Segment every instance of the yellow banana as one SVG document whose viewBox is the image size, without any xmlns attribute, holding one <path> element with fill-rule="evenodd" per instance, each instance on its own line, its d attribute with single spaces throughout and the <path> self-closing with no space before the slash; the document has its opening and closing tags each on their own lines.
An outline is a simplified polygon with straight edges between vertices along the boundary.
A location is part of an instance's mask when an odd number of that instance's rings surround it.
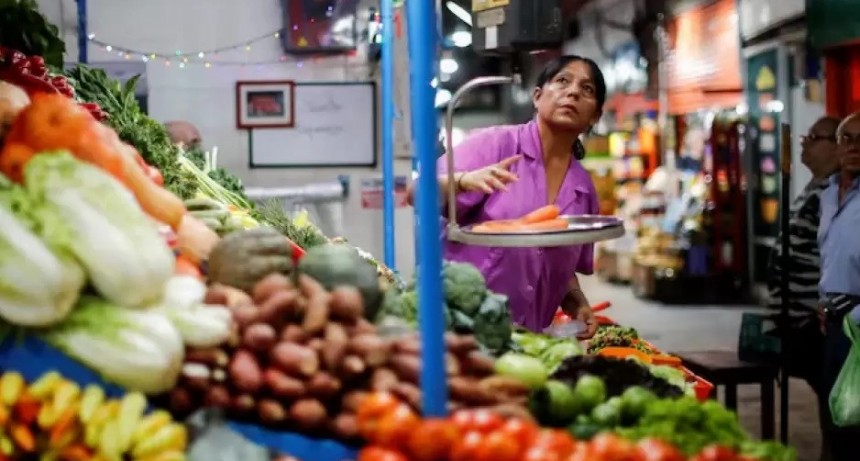
<svg viewBox="0 0 860 461">
<path fill-rule="evenodd" d="M 42 430 L 46 430 L 53 426 L 56 421 L 56 419 L 59 415 L 59 413 L 55 411 L 51 402 L 44 402 L 39 409 L 39 413 L 37 419 L 37 424 Z"/>
<path fill-rule="evenodd" d="M 119 441 L 117 436 L 119 431 L 118 425 L 115 422 L 110 424 L 106 425 L 100 436 L 97 450 L 100 455 L 111 461 L 120 460 L 122 452 L 119 447 L 118 443 Z"/>
<path fill-rule="evenodd" d="M 85 388 L 81 399 L 79 411 L 79 418 L 84 425 L 85 425 L 91 420 L 97 409 L 101 406 L 105 399 L 105 394 L 103 388 L 97 385 L 90 385 Z"/>
<path fill-rule="evenodd" d="M 130 449 L 133 434 L 142 417 L 147 405 L 146 397 L 141 393 L 137 392 L 133 392 L 125 395 L 121 401 L 117 425 L 117 443 L 120 454 Z"/>
<path fill-rule="evenodd" d="M 53 394 L 54 391 L 59 384 L 64 381 L 61 375 L 56 372 L 52 371 L 43 375 L 34 382 L 28 387 L 29 394 L 41 401 L 46 399 Z"/>
<path fill-rule="evenodd" d="M 164 452 L 154 456 L 143 458 L 134 458 L 134 461 L 185 461 L 186 458 L 184 453 L 180 451 L 171 451 L 167 452 Z"/>
<path fill-rule="evenodd" d="M 166 410 L 156 410 L 142 419 L 141 420 L 135 429 L 132 436 L 132 446 L 135 446 L 144 440 L 154 435 L 159 430 L 172 422 L 172 417 Z"/>
<path fill-rule="evenodd" d="M 5 372 L 0 379 L 0 399 L 4 405 L 10 408 L 17 402 L 19 397 L 22 395 L 25 385 L 25 381 L 22 375 L 16 372 Z"/>
<path fill-rule="evenodd" d="M 14 445 L 12 441 L 9 437 L 5 435 L 0 436 L 0 453 L 6 456 L 11 456 L 14 450 Z"/>
<path fill-rule="evenodd" d="M 89 447 L 94 449 L 98 447 L 103 429 L 108 425 L 114 424 L 113 420 L 119 408 L 119 401 L 112 400 L 103 404 L 97 408 L 88 424 L 85 427 L 85 444 Z"/>
<path fill-rule="evenodd" d="M 187 444 L 187 433 L 185 427 L 176 423 L 172 423 L 162 428 L 150 437 L 144 440 L 132 448 L 132 456 L 135 458 L 145 458 L 153 456 L 163 452 L 176 451 L 184 452 Z"/>
</svg>

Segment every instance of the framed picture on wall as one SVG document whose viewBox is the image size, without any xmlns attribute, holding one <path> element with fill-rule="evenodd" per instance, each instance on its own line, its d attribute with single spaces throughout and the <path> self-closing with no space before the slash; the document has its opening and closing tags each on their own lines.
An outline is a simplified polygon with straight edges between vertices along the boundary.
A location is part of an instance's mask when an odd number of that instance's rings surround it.
<svg viewBox="0 0 860 461">
<path fill-rule="evenodd" d="M 238 129 L 267 128 L 291 128 L 295 126 L 295 103 L 294 99 L 295 81 L 237 81 L 236 86 L 236 117 Z"/>
</svg>

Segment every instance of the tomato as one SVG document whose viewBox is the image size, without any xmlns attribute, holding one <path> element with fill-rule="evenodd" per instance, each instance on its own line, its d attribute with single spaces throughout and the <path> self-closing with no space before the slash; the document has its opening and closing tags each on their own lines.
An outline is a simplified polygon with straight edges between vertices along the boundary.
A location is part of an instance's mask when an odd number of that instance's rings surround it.
<svg viewBox="0 0 860 461">
<path fill-rule="evenodd" d="M 472 461 L 478 456 L 478 452 L 482 445 L 485 437 L 482 433 L 475 431 L 465 433 L 454 445 L 451 454 L 450 461 Z"/>
<path fill-rule="evenodd" d="M 603 458 L 613 461 L 640 461 L 644 460 L 644 455 L 636 449 L 635 445 L 628 441 L 610 433 L 601 433 L 594 437 L 590 443 L 590 447 L 593 451 L 593 455 L 598 458 Z"/>
<path fill-rule="evenodd" d="M 420 425 L 420 418 L 413 412 L 411 408 L 404 404 L 397 407 L 389 413 L 381 417 L 369 432 L 372 437 L 371 441 L 378 445 L 394 449 L 405 449 L 411 433 Z"/>
<path fill-rule="evenodd" d="M 461 432 L 454 424 L 449 421 L 440 419 L 428 419 L 421 422 L 415 430 L 411 432 L 407 444 L 407 452 L 410 456 L 410 461 L 446 461 L 451 453 L 454 446 L 458 442 Z"/>
<path fill-rule="evenodd" d="M 555 454 L 563 459 L 571 455 L 576 447 L 576 442 L 568 433 L 562 430 L 554 429 L 544 429 L 539 431 L 533 441 L 533 447 L 541 448 L 547 451 Z"/>
<path fill-rule="evenodd" d="M 534 446 L 527 449 L 523 454 L 522 461 L 567 461 L 554 451 L 542 446 Z"/>
<path fill-rule="evenodd" d="M 506 420 L 496 413 L 489 410 L 480 409 L 478 410 L 460 410 L 456 412 L 451 416 L 451 420 L 462 432 L 477 431 L 485 434 L 502 426 Z"/>
<path fill-rule="evenodd" d="M 637 443 L 637 449 L 643 456 L 643 461 L 684 461 L 685 459 L 682 453 L 676 448 L 670 444 L 661 440 L 652 438 L 648 438 L 642 440 Z"/>
<path fill-rule="evenodd" d="M 576 447 L 574 451 L 565 461 L 607 461 L 607 458 L 597 455 L 594 449 L 591 444 L 587 443 L 579 443 Z"/>
<path fill-rule="evenodd" d="M 513 438 L 507 434 L 497 431 L 487 435 L 482 442 L 477 452 L 476 461 L 518 461 L 523 450 L 519 443 Z"/>
<path fill-rule="evenodd" d="M 368 440 L 373 440 L 376 431 L 380 422 L 383 418 L 397 409 L 406 406 L 392 395 L 387 393 L 374 393 L 364 399 L 359 406 L 356 416 L 360 435 Z"/>
<path fill-rule="evenodd" d="M 715 445 L 711 445 L 704 448 L 699 454 L 692 458 L 692 461 L 735 461 L 738 459 L 738 455 L 732 450 L 726 447 Z"/>
<path fill-rule="evenodd" d="M 361 450 L 358 457 L 357 461 L 409 461 L 407 457 L 397 451 L 379 447 L 369 447 Z"/>
<path fill-rule="evenodd" d="M 533 442 L 538 435 L 539 429 L 536 425 L 518 418 L 509 418 L 498 430 L 500 432 L 509 436 L 518 442 L 521 447 L 526 448 L 532 445 Z"/>
</svg>

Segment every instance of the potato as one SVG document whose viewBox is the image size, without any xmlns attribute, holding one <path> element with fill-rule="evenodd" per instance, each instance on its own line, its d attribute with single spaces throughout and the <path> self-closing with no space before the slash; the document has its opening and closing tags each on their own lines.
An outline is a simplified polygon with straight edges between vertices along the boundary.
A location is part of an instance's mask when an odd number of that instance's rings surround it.
<svg viewBox="0 0 860 461">
<path fill-rule="evenodd" d="M 230 298 L 227 288 L 224 285 L 216 284 L 209 287 L 204 298 L 203 303 L 211 305 L 217 305 L 228 306 Z"/>
<path fill-rule="evenodd" d="M 364 318 L 360 318 L 353 326 L 350 326 L 349 331 L 350 335 L 356 335 L 365 334 L 369 333 L 374 334 L 378 333 L 378 330 L 374 324 Z"/>
<path fill-rule="evenodd" d="M 300 325 L 293 324 L 286 324 L 282 330 L 280 337 L 281 341 L 294 343 L 301 344 L 305 343 L 307 339 L 307 335 Z"/>
<path fill-rule="evenodd" d="M 398 354 L 392 357 L 389 363 L 391 368 L 397 375 L 400 379 L 409 383 L 417 384 L 420 378 L 421 362 L 420 357 L 412 355 Z"/>
<path fill-rule="evenodd" d="M 494 359 L 479 351 L 475 350 L 468 353 L 462 358 L 462 369 L 469 375 L 482 377 L 494 374 L 494 369 L 495 363 Z"/>
<path fill-rule="evenodd" d="M 307 385 L 309 394 L 322 400 L 330 398 L 336 395 L 341 389 L 341 381 L 326 372 L 319 372 L 311 377 Z"/>
<path fill-rule="evenodd" d="M 291 420 L 295 421 L 299 428 L 305 430 L 312 430 L 320 428 L 325 424 L 328 417 L 326 409 L 318 400 L 312 399 L 302 399 L 292 404 L 289 411 L 289 416 Z"/>
<path fill-rule="evenodd" d="M 279 291 L 283 291 L 287 290 L 292 291 L 294 288 L 292 281 L 286 276 L 280 273 L 273 273 L 266 276 L 255 285 L 252 291 L 252 297 L 254 304 L 261 305 L 275 293 Z"/>
<path fill-rule="evenodd" d="M 307 347 L 315 352 L 319 357 L 325 348 L 325 343 L 323 339 L 319 338 L 313 338 L 307 341 Z"/>
<path fill-rule="evenodd" d="M 332 317 L 350 325 L 354 325 L 359 319 L 363 318 L 364 312 L 364 303 L 360 292 L 357 288 L 349 286 L 339 286 L 331 294 L 330 304 L 329 304 Z"/>
<path fill-rule="evenodd" d="M 267 301 L 260 305 L 257 318 L 261 321 L 277 327 L 281 326 L 287 319 L 293 318 L 299 315 L 297 300 L 298 294 L 292 290 L 282 290 L 271 295 Z"/>
<path fill-rule="evenodd" d="M 498 403 L 500 401 L 491 394 L 486 393 L 485 390 L 480 387 L 477 379 L 464 377 L 453 377 L 448 380 L 449 388 L 452 400 L 464 403 L 470 406 L 479 405 L 486 405 Z"/>
<path fill-rule="evenodd" d="M 352 337 L 348 345 L 348 352 L 361 357 L 366 364 L 371 367 L 376 367 L 384 365 L 389 359 L 391 348 L 391 344 L 379 336 L 374 334 L 362 334 Z"/>
<path fill-rule="evenodd" d="M 265 385 L 272 393 L 272 394 L 280 399 L 297 399 L 303 397 L 306 392 L 305 384 L 300 380 L 293 378 L 274 368 L 269 368 L 263 374 L 263 378 Z"/>
<path fill-rule="evenodd" d="M 344 411 L 351 413 L 356 413 L 364 400 L 371 394 L 366 391 L 358 391 L 352 391 L 344 394 L 341 400 L 341 406 Z"/>
<path fill-rule="evenodd" d="M 236 396 L 233 400 L 231 407 L 233 411 L 241 415 L 245 415 L 249 413 L 254 410 L 256 406 L 256 402 L 253 396 L 248 394 L 243 394 Z"/>
<path fill-rule="evenodd" d="M 317 354 L 311 349 L 297 344 L 285 342 L 280 342 L 271 349 L 269 357 L 271 361 L 277 368 L 290 375 L 302 377 L 310 377 L 319 370 L 319 360 Z"/>
<path fill-rule="evenodd" d="M 389 368 L 379 368 L 373 371 L 371 378 L 371 387 L 374 392 L 390 392 L 399 382 L 397 374 Z"/>
<path fill-rule="evenodd" d="M 355 415 L 347 413 L 340 414 L 331 421 L 331 429 L 334 434 L 341 439 L 351 440 L 358 437 L 358 423 Z"/>
<path fill-rule="evenodd" d="M 169 406 L 172 412 L 179 414 L 185 414 L 195 410 L 195 403 L 189 390 L 181 387 L 176 387 L 170 391 L 169 398 Z"/>
<path fill-rule="evenodd" d="M 512 404 L 503 404 L 490 407 L 488 409 L 506 418 L 513 418 L 521 420 L 528 423 L 536 424 L 535 419 L 525 406 Z"/>
<path fill-rule="evenodd" d="M 421 350 L 421 345 L 420 338 L 415 335 L 410 335 L 405 337 L 397 338 L 394 342 L 393 348 L 395 353 L 402 354 L 419 355 Z"/>
<path fill-rule="evenodd" d="M 480 380 L 478 384 L 482 391 L 490 395 L 496 396 L 498 402 L 504 402 L 516 399 L 530 394 L 530 389 L 527 385 L 516 379 L 511 377 L 494 375 Z"/>
<path fill-rule="evenodd" d="M 298 278 L 298 287 L 301 295 L 307 299 L 311 299 L 322 294 L 328 295 L 328 293 L 324 287 L 318 281 L 307 275 L 301 274 Z"/>
<path fill-rule="evenodd" d="M 253 354 L 246 350 L 240 349 L 235 351 L 229 365 L 228 372 L 230 378 L 234 386 L 240 391 L 255 394 L 262 386 L 262 371 Z"/>
<path fill-rule="evenodd" d="M 225 409 L 230 407 L 232 402 L 231 396 L 229 391 L 224 385 L 217 385 L 211 387 L 206 394 L 204 402 L 207 407 L 221 408 Z"/>
<path fill-rule="evenodd" d="M 394 395 L 400 398 L 415 409 L 420 411 L 421 405 L 421 391 L 416 385 L 400 382 L 391 391 Z"/>
<path fill-rule="evenodd" d="M 324 341 L 324 347 L 321 352 L 322 361 L 325 367 L 328 371 L 335 371 L 340 364 L 347 350 L 349 338 L 344 327 L 338 323 L 332 322 L 325 326 Z"/>
<path fill-rule="evenodd" d="M 455 376 L 460 374 L 461 370 L 459 362 L 455 356 L 450 353 L 445 353 L 445 368 L 447 376 Z"/>
<path fill-rule="evenodd" d="M 445 342 L 448 352 L 458 356 L 463 355 L 478 349 L 478 345 L 477 341 L 473 335 L 459 335 L 448 331 L 445 335 Z"/>
<path fill-rule="evenodd" d="M 188 348 L 185 353 L 185 361 L 191 363 L 197 363 L 209 366 L 210 367 L 226 367 L 229 362 L 229 356 L 226 351 L 220 348 L 206 348 L 202 349 L 194 348 Z"/>
<path fill-rule="evenodd" d="M 271 399 L 263 399 L 258 402 L 257 407 L 258 416 L 263 423 L 271 425 L 276 425 L 285 422 L 288 417 L 288 413 L 280 403 Z"/>
<path fill-rule="evenodd" d="M 216 283 L 209 287 L 207 294 L 214 291 L 216 292 L 215 296 L 221 296 L 216 293 L 220 292 L 226 295 L 226 303 L 224 304 L 226 307 L 233 308 L 245 305 L 253 305 L 253 300 L 248 294 L 238 288 Z"/>
<path fill-rule="evenodd" d="M 265 323 L 255 323 L 248 326 L 244 331 L 242 337 L 242 345 L 249 350 L 259 353 L 269 351 L 278 341 L 277 333 L 274 327 Z"/>
<path fill-rule="evenodd" d="M 353 355 L 346 355 L 342 361 L 340 368 L 341 373 L 345 379 L 351 379 L 356 378 L 364 374 L 367 368 L 365 363 L 360 357 Z"/>
<path fill-rule="evenodd" d="M 302 324 L 303 330 L 310 336 L 314 336 L 323 331 L 329 319 L 329 301 L 330 295 L 323 291 L 308 299 L 308 304 Z"/>
<path fill-rule="evenodd" d="M 242 305 L 231 309 L 235 323 L 241 328 L 243 328 L 251 324 L 260 320 L 259 310 L 256 306 L 250 305 Z"/>
</svg>

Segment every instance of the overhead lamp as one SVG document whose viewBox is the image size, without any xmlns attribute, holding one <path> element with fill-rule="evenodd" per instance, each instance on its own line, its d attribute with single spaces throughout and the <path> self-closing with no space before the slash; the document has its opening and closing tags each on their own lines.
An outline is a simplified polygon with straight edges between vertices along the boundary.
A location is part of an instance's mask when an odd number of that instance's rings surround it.
<svg viewBox="0 0 860 461">
<path fill-rule="evenodd" d="M 461 48 L 469 47 L 472 43 L 472 34 L 467 31 L 456 31 L 451 34 L 450 39 L 454 46 Z"/>
<path fill-rule="evenodd" d="M 453 1 L 447 1 L 446 6 L 450 12 L 465 23 L 471 27 L 472 25 L 472 17 L 470 12 L 458 4 Z"/>
</svg>

